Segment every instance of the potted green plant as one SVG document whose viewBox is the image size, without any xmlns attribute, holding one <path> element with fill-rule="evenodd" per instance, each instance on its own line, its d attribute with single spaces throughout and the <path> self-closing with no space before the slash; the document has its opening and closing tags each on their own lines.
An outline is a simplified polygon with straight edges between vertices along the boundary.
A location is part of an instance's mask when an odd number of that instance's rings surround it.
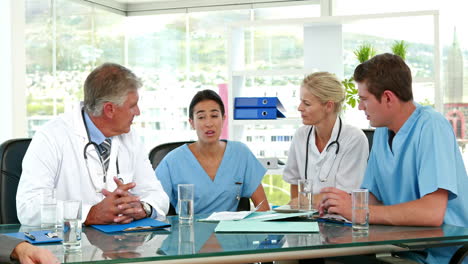
<svg viewBox="0 0 468 264">
<path fill-rule="evenodd" d="M 359 62 L 362 63 L 368 60 L 376 55 L 376 51 L 373 46 L 369 43 L 364 43 L 355 50 L 354 53 Z"/>
<path fill-rule="evenodd" d="M 345 88 L 345 104 L 344 108 L 345 110 L 347 106 L 351 106 L 349 107 L 354 108 L 358 102 L 358 91 L 355 85 L 353 77 L 352 77 L 348 79 L 343 79 L 341 83 L 342 83 Z"/>
<path fill-rule="evenodd" d="M 405 41 L 401 40 L 402 41 L 395 41 L 391 48 L 393 54 L 400 56 L 404 61 L 406 59 L 407 49 L 408 49 L 408 45 Z"/>
<path fill-rule="evenodd" d="M 346 92 L 345 101 L 345 110 L 347 106 L 354 108 L 359 101 L 358 90 L 355 86 L 353 77 L 343 80 L 342 83 L 345 88 L 345 94 Z M 369 43 L 365 43 L 360 46 L 353 52 L 360 63 L 364 62 L 376 55 L 376 51 L 373 46 Z"/>
</svg>

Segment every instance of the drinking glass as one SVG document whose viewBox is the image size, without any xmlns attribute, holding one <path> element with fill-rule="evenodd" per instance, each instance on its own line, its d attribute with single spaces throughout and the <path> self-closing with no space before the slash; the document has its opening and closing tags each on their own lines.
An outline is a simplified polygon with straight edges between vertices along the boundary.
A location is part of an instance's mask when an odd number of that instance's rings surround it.
<svg viewBox="0 0 468 264">
<path fill-rule="evenodd" d="M 191 222 L 193 221 L 194 211 L 194 185 L 192 184 L 179 184 L 178 187 L 178 207 L 179 221 L 182 222 Z"/>
<path fill-rule="evenodd" d="M 56 190 L 54 189 L 45 188 L 41 190 L 40 202 L 41 224 L 41 228 L 54 228 L 56 227 L 57 219 L 57 209 Z"/>
<path fill-rule="evenodd" d="M 357 189 L 352 191 L 352 225 L 353 231 L 367 231 L 369 227 L 369 210 L 368 206 L 369 202 L 369 193 L 367 189 Z"/>
<path fill-rule="evenodd" d="M 77 251 L 81 250 L 81 243 L 82 221 L 81 217 L 82 213 L 82 202 L 79 200 L 68 200 L 63 202 L 63 244 L 65 251 Z"/>
<path fill-rule="evenodd" d="M 314 209 L 313 206 L 313 180 L 311 179 L 302 179 L 298 180 L 298 202 L 299 210 L 304 211 L 311 211 Z"/>
</svg>

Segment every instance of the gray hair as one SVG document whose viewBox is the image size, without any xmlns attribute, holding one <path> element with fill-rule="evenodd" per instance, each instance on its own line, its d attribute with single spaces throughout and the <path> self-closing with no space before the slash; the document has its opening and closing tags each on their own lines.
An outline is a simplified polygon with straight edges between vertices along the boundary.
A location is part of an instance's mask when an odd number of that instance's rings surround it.
<svg viewBox="0 0 468 264">
<path fill-rule="evenodd" d="M 334 74 L 327 72 L 315 72 L 305 77 L 302 83 L 302 87 L 304 87 L 315 96 L 323 103 L 330 101 L 335 102 L 335 113 L 339 113 L 341 111 L 342 105 L 345 99 L 345 93 L 344 88 L 342 84 L 338 78 Z"/>
<path fill-rule="evenodd" d="M 104 63 L 92 71 L 88 76 L 84 84 L 84 107 L 87 113 L 93 116 L 101 116 L 102 114 L 104 103 L 109 102 L 113 103 L 119 106 L 123 105 L 129 92 L 139 89 L 142 85 L 141 80 L 131 71 L 125 67 L 114 63 Z"/>
</svg>

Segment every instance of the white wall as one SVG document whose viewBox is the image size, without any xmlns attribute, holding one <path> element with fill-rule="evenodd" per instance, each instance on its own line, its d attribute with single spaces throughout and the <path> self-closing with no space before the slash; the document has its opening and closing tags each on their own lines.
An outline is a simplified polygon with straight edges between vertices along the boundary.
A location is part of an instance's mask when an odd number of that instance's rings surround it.
<svg viewBox="0 0 468 264">
<path fill-rule="evenodd" d="M 25 6 L 23 0 L 2 0 L 0 3 L 0 125 L 0 143 L 11 138 L 26 136 L 26 118 L 25 75 L 25 56 L 24 41 L 25 15 Z"/>
</svg>

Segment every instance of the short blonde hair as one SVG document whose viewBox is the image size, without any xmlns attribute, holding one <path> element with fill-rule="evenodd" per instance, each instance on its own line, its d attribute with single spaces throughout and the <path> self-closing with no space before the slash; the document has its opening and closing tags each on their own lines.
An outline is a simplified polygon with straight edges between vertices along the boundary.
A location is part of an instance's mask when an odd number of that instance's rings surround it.
<svg viewBox="0 0 468 264">
<path fill-rule="evenodd" d="M 316 72 L 311 74 L 304 78 L 302 82 L 301 86 L 305 88 L 315 96 L 323 103 L 330 101 L 335 102 L 335 113 L 339 113 L 342 109 L 342 105 L 345 99 L 345 92 L 342 84 L 338 78 L 334 74 L 327 72 Z"/>
</svg>

